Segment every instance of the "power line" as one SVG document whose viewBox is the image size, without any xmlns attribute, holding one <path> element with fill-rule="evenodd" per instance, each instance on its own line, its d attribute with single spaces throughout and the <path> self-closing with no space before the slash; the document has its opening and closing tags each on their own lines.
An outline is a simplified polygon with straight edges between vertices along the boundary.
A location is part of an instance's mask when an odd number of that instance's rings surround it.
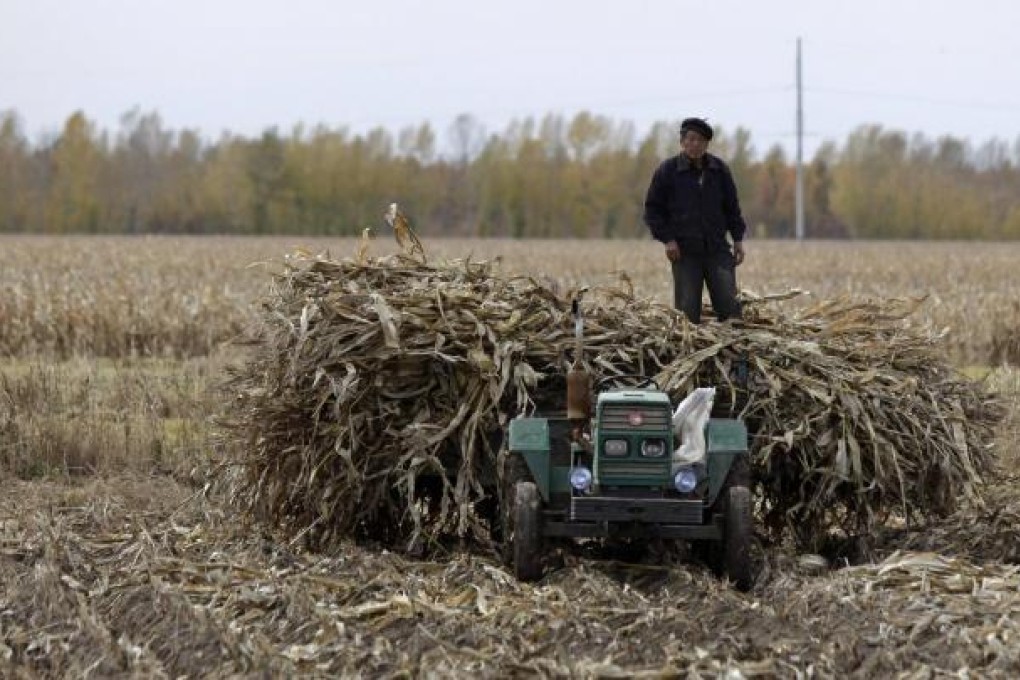
<svg viewBox="0 0 1020 680">
<path fill-rule="evenodd" d="M 682 101 L 689 101 L 695 98 L 702 98 L 744 96 L 755 94 L 767 94 L 791 92 L 793 85 L 774 85 L 753 88 L 686 93 L 672 97 L 662 97 L 635 99 L 613 102 L 600 102 L 595 104 L 602 106 L 641 104 L 652 104 Z"/>
<path fill-rule="evenodd" d="M 640 106 L 668 106 L 681 102 L 688 104 L 695 99 L 705 99 L 750 96 L 748 95 L 786 93 L 793 91 L 793 85 L 770 85 L 760 87 L 692 92 L 670 97 L 657 96 L 611 100 L 587 100 L 582 102 L 564 103 L 555 106 L 546 104 L 544 112 L 536 114 L 535 110 L 523 110 L 519 108 L 495 108 L 471 111 L 471 115 L 478 117 L 540 117 L 546 113 L 568 110 L 591 110 L 596 114 L 598 109 L 605 108 Z M 413 117 L 420 118 L 451 118 L 465 112 L 462 108 L 456 111 L 434 112 L 430 114 L 423 114 L 420 109 L 413 114 L 387 112 L 385 118 L 391 120 L 402 120 Z"/>
<path fill-rule="evenodd" d="M 837 95 L 888 99 L 962 108 L 975 108 L 984 110 L 993 109 L 1009 112 L 1020 112 L 1020 104 L 987 102 L 971 100 L 953 100 L 910 94 L 875 91 L 820 87 L 806 88 L 809 93 L 833 94 Z"/>
<path fill-rule="evenodd" d="M 855 43 L 838 40 L 818 40 L 807 39 L 803 41 L 817 53 L 823 53 L 830 50 L 850 52 L 856 55 L 873 53 L 877 50 L 907 54 L 916 59 L 921 54 L 950 58 L 956 58 L 963 55 L 1001 59 L 1014 59 L 1017 55 L 1016 50 L 990 49 L 986 46 L 963 45 L 959 42 L 945 43 L 910 43 L 875 40 Z"/>
</svg>

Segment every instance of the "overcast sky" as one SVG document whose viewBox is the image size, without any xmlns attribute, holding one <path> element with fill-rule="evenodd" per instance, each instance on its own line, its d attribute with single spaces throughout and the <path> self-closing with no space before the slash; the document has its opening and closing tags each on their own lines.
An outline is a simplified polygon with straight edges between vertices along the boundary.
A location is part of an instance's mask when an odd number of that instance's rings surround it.
<svg viewBox="0 0 1020 680">
<path fill-rule="evenodd" d="M 80 109 L 106 129 L 116 129 L 120 115 L 133 107 L 158 111 L 170 128 L 194 127 L 213 139 L 225 130 L 250 135 L 274 125 L 285 131 L 300 122 L 362 131 L 378 125 L 393 129 L 430 120 L 442 134 L 457 113 L 473 113 L 489 131 L 501 131 L 512 118 L 556 112 L 569 116 L 582 110 L 634 122 L 641 133 L 654 121 L 701 115 L 726 128 L 747 127 L 759 152 L 777 141 L 793 149 L 795 122 L 795 44 L 803 38 L 806 133 L 809 152 L 823 139 L 842 141 L 851 129 L 867 122 L 933 136 L 949 133 L 980 143 L 994 136 L 1012 143 L 1020 136 L 1020 8 L 1018 0 L 721 1 L 477 0 L 287 0 L 0 0 L 0 108 L 19 111 L 30 137 L 57 131 L 70 112 Z"/>
</svg>

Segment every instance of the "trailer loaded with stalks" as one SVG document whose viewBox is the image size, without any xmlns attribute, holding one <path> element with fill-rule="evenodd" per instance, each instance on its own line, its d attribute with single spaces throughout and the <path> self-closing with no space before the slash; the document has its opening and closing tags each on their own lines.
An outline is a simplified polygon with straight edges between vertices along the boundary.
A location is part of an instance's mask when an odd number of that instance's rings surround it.
<svg viewBox="0 0 1020 680">
<path fill-rule="evenodd" d="M 594 287 L 577 303 L 576 291 L 562 292 L 532 277 L 505 275 L 496 263 L 465 260 L 425 263 L 420 256 L 348 259 L 306 255 L 291 258 L 273 280 L 243 354 L 227 382 L 223 426 L 224 474 L 219 480 L 240 508 L 312 550 L 332 549 L 350 537 L 417 554 L 449 550 L 453 544 L 506 548 L 517 576 L 537 578 L 546 548 L 559 537 L 659 536 L 694 542 L 740 587 L 754 578 L 743 561 L 743 535 L 752 533 L 743 508 L 754 505 L 754 533 L 766 545 L 787 540 L 814 551 L 834 537 L 867 536 L 883 526 L 915 524 L 951 510 L 953 498 L 974 499 L 994 459 L 991 444 L 1001 410 L 985 386 L 960 375 L 939 355 L 932 339 L 910 319 L 916 300 L 823 301 L 792 316 L 774 299 L 745 297 L 743 322 L 692 325 L 672 308 L 616 287 Z M 705 391 L 715 389 L 707 417 L 691 418 Z M 583 306 L 583 337 L 577 333 Z"/>
</svg>

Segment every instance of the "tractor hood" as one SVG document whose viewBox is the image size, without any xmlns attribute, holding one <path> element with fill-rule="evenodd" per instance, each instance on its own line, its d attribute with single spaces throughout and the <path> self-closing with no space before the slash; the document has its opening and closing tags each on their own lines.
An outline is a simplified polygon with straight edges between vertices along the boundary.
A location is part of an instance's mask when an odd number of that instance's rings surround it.
<svg viewBox="0 0 1020 680">
<path fill-rule="evenodd" d="M 600 410 L 604 405 L 611 404 L 646 405 L 672 407 L 667 393 L 655 390 L 614 390 L 598 394 L 597 406 Z"/>
</svg>

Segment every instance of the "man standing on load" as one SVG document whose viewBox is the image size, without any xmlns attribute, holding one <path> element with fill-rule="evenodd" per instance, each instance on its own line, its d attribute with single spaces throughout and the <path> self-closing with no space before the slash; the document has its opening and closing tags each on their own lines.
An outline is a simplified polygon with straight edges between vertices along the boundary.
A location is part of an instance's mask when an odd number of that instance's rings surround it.
<svg viewBox="0 0 1020 680">
<path fill-rule="evenodd" d="M 713 310 L 720 321 L 741 316 L 741 307 L 737 297 L 735 269 L 745 258 L 743 239 L 746 229 L 732 175 L 727 165 L 719 158 L 706 152 L 714 130 L 704 119 L 688 118 L 682 122 L 680 132 L 680 153 L 662 162 L 653 175 L 644 204 L 644 219 L 654 238 L 665 245 L 665 253 L 671 264 L 674 283 L 674 304 L 694 323 L 700 323 L 703 284 L 707 284 Z M 732 239 L 732 249 L 726 237 L 727 231 Z"/>
</svg>

